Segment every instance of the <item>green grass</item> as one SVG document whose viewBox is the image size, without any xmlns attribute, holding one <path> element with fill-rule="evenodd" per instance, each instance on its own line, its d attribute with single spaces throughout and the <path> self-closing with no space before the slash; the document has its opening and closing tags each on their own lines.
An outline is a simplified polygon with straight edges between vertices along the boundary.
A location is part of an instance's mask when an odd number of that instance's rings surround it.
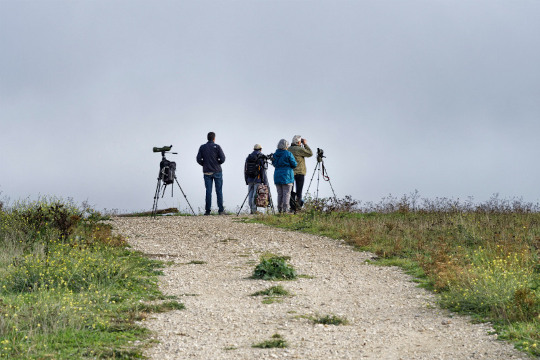
<svg viewBox="0 0 540 360">
<path fill-rule="evenodd" d="M 264 290 L 258 291 L 250 295 L 253 296 L 287 296 L 291 295 L 289 291 L 284 288 L 280 285 L 276 286 L 273 286 L 268 288 Z"/>
<path fill-rule="evenodd" d="M 287 296 L 291 296 L 291 293 L 280 285 L 274 286 L 268 288 L 264 290 L 258 291 L 250 295 L 253 296 L 265 296 L 262 302 L 264 304 L 271 304 L 276 302 L 280 302 L 282 301 L 281 297 Z"/>
<path fill-rule="evenodd" d="M 149 335 L 148 331 L 136 322 L 145 320 L 149 313 L 183 309 L 183 304 L 163 295 L 157 287 L 157 277 L 161 274 L 162 262 L 149 259 L 137 252 L 129 251 L 123 237 L 113 234 L 110 226 L 101 221 L 107 218 L 87 207 L 80 209 L 70 203 L 63 203 L 56 199 L 52 201 L 46 199 L 33 203 L 20 203 L 0 211 L 0 245 L 3 249 L 0 258 L 0 358 L 13 359 L 88 359 L 105 358 L 128 359 L 143 358 L 141 349 Z M 139 345 L 134 345 L 134 340 L 139 340 Z"/>
<path fill-rule="evenodd" d="M 347 319 L 346 318 L 334 315 L 328 315 L 320 316 L 322 315 L 319 315 L 315 316 L 307 316 L 306 318 L 310 320 L 315 324 L 332 325 L 346 325 L 349 323 Z"/>
<path fill-rule="evenodd" d="M 252 345 L 253 348 L 260 348 L 264 349 L 269 348 L 284 348 L 288 347 L 288 344 L 284 338 L 279 334 L 274 334 L 270 340 L 266 340 L 262 342 Z"/>
<path fill-rule="evenodd" d="M 419 200 L 406 197 L 399 199 L 392 198 L 355 210 L 350 197 L 344 200 L 322 199 L 307 202 L 303 211 L 295 215 L 270 216 L 262 215 L 251 220 L 269 225 L 345 240 L 356 249 L 376 253 L 376 258 L 369 261 L 380 265 L 399 266 L 414 277 L 420 285 L 439 294 L 440 305 L 457 312 L 469 314 L 478 319 L 492 322 L 501 338 L 511 340 L 517 347 L 534 355 L 540 356 L 540 264 L 539 260 L 540 238 L 540 206 L 514 201 L 504 201 L 495 197 L 486 203 L 477 205 L 447 199 L 423 200 L 423 206 L 418 206 Z"/>
</svg>

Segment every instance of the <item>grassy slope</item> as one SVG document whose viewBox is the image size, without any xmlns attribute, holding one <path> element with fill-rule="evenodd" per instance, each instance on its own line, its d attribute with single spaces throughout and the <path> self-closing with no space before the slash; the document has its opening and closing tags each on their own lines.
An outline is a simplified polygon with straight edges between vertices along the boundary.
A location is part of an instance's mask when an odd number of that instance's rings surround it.
<svg viewBox="0 0 540 360">
<path fill-rule="evenodd" d="M 512 211 L 447 211 L 436 210 L 414 212 L 407 208 L 385 213 L 379 212 L 361 213 L 312 207 L 308 205 L 305 211 L 295 215 L 273 216 L 261 216 L 254 220 L 270 225 L 347 240 L 350 244 L 363 250 L 374 252 L 379 258 L 378 263 L 401 266 L 417 277 L 424 287 L 439 293 L 441 305 L 455 311 L 470 314 L 482 320 L 492 321 L 501 337 L 512 340 L 519 349 L 540 356 L 540 267 L 538 263 L 538 250 L 540 246 L 540 213 Z"/>
<path fill-rule="evenodd" d="M 123 238 L 112 234 L 110 226 L 103 223 L 101 215 L 90 209 L 79 209 L 70 204 L 55 200 L 18 205 L 0 212 L 0 242 L 4 250 L 0 258 L 0 357 L 11 359 L 86 359 L 105 358 L 128 359 L 142 358 L 142 348 L 150 333 L 136 321 L 143 321 L 148 313 L 183 308 L 175 299 L 166 299 L 157 288 L 157 278 L 163 263 L 145 258 L 140 254 L 129 250 Z"/>
</svg>

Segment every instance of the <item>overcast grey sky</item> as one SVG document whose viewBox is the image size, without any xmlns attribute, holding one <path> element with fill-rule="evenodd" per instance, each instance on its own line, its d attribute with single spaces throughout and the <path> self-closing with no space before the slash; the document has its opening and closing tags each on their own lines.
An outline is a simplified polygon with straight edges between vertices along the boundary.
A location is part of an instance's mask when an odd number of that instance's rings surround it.
<svg viewBox="0 0 540 360">
<path fill-rule="evenodd" d="M 179 182 L 194 208 L 204 208 L 204 187 L 201 168 L 194 158 L 208 131 L 214 131 L 228 159 L 223 166 L 225 207 L 233 212 L 244 199 L 247 189 L 243 181 L 243 162 L 255 143 L 261 143 L 266 154 L 274 151 L 281 137 L 290 141 L 295 133 L 305 137 L 311 147 L 325 149 L 327 169 L 338 198 L 349 194 L 361 201 L 377 201 L 389 193 L 399 196 L 418 189 L 422 197 L 474 198 L 481 202 L 498 192 L 504 198 L 519 197 L 532 202 L 540 201 L 540 145 L 540 0 L 480 0 L 264 1 L 250 0 L 222 1 L 0 0 L 0 194 L 13 200 L 49 195 L 87 201 L 97 207 L 124 211 L 149 210 L 152 206 L 161 155 L 152 152 L 152 147 L 173 144 Z M 176 187 L 173 199 L 168 191 L 159 205 L 186 208 L 183 197 Z M 309 158 L 306 188 L 317 161 Z M 320 196 L 331 196 L 329 184 L 320 183 Z"/>
</svg>

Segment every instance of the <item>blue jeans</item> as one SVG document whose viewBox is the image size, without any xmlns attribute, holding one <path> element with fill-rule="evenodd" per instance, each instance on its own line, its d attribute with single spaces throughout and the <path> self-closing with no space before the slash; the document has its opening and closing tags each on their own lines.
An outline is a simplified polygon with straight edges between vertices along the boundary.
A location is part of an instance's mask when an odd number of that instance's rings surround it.
<svg viewBox="0 0 540 360">
<path fill-rule="evenodd" d="M 255 201 L 255 200 L 257 189 L 260 184 L 261 183 L 256 183 L 252 182 L 254 183 L 248 183 L 248 197 L 249 201 L 250 211 L 252 214 L 256 212 L 257 211 L 257 207 Z"/>
<path fill-rule="evenodd" d="M 213 182 L 215 182 L 216 194 L 217 198 L 218 210 L 220 214 L 224 211 L 223 202 L 223 196 L 222 189 L 223 181 L 222 172 L 217 172 L 210 175 L 204 175 L 205 186 L 206 190 L 205 207 L 205 213 L 209 214 L 211 210 L 212 194 L 212 190 Z"/>
</svg>

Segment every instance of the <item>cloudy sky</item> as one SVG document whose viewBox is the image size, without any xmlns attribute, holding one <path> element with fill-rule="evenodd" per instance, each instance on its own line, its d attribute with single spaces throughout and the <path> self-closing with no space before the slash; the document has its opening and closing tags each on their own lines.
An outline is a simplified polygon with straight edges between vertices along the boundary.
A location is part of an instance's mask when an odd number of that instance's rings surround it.
<svg viewBox="0 0 540 360">
<path fill-rule="evenodd" d="M 161 155 L 151 152 L 154 146 L 173 145 L 179 182 L 196 211 L 204 206 L 204 187 L 201 168 L 194 159 L 208 132 L 213 130 L 228 159 L 223 166 L 225 207 L 234 212 L 244 199 L 247 189 L 243 181 L 243 162 L 255 143 L 261 143 L 266 154 L 274 151 L 281 137 L 290 141 L 295 133 L 304 136 L 313 149 L 324 148 L 325 164 L 337 197 L 348 195 L 363 201 L 377 201 L 390 193 L 399 196 L 418 190 L 423 198 L 448 197 L 484 201 L 496 193 L 505 198 L 519 197 L 532 202 L 540 202 L 540 144 L 540 1 L 534 0 L 318 0 L 270 1 L 256 0 L 128 1 L 94 0 L 0 0 L 0 197 L 15 200 L 50 195 L 88 202 L 98 208 L 125 211 L 151 210 Z M 168 190 L 159 207 L 187 207 L 177 187 L 173 198 Z M 308 159 L 307 187 L 317 161 L 313 158 Z M 331 196 L 329 183 L 320 183 L 320 196 Z"/>
</svg>

